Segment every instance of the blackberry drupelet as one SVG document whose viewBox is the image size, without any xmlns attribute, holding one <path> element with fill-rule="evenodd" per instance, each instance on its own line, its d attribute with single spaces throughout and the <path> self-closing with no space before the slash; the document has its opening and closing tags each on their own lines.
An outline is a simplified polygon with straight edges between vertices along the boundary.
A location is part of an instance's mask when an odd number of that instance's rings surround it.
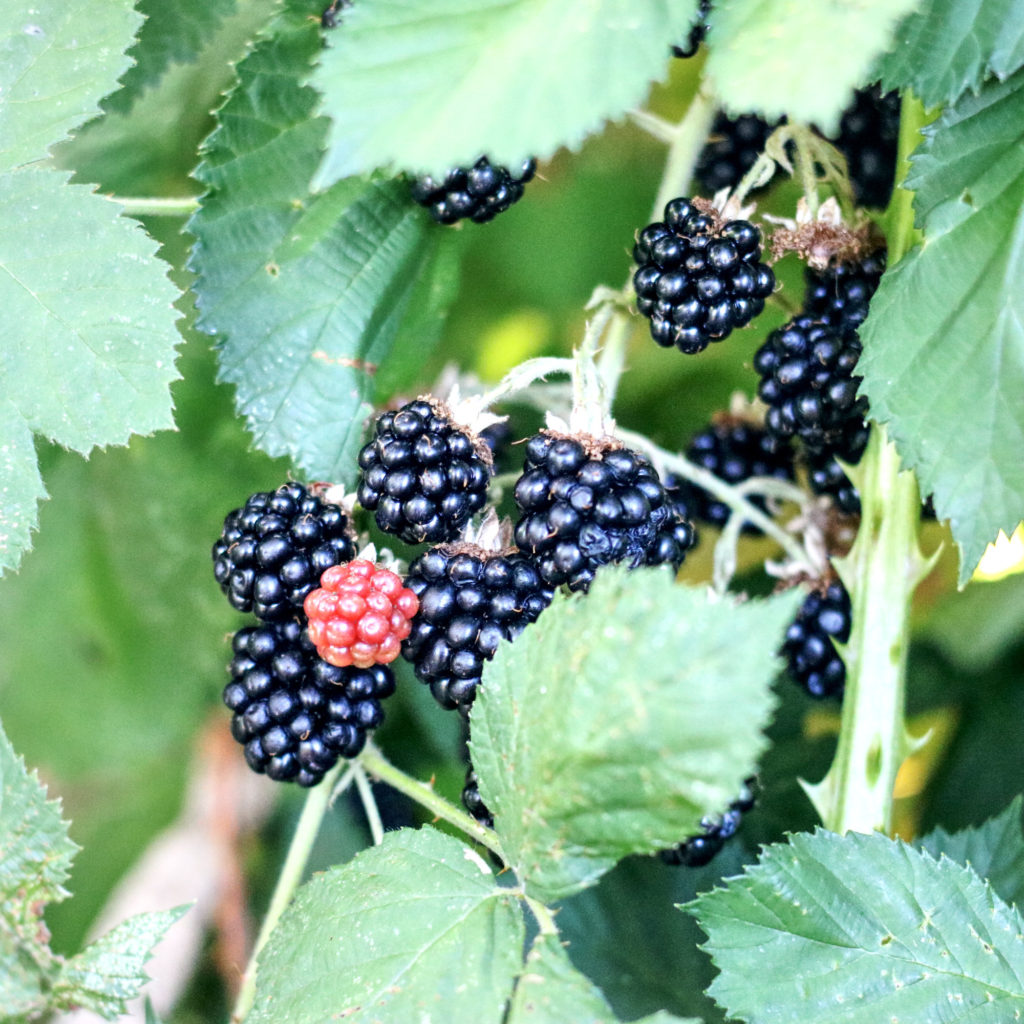
<svg viewBox="0 0 1024 1024">
<path fill-rule="evenodd" d="M 255 771 L 278 781 L 295 781 L 301 786 L 315 786 L 340 757 L 354 758 L 365 744 L 367 733 L 384 721 L 381 701 L 395 691 L 395 680 L 390 668 L 378 665 L 367 669 L 334 667 L 318 657 L 300 621 L 293 620 L 240 629 L 233 638 L 234 657 L 229 667 L 231 679 L 223 691 L 223 701 L 233 713 L 231 728 L 233 737 L 243 746 L 247 763 Z"/>
<path fill-rule="evenodd" d="M 437 223 L 452 224 L 466 217 L 476 223 L 485 223 L 506 210 L 522 197 L 525 185 L 533 178 L 536 170 L 536 161 L 532 158 L 526 161 L 514 172 L 503 166 L 492 165 L 486 156 L 481 156 L 471 168 L 452 168 L 441 181 L 428 175 L 417 179 L 411 187 L 412 197 L 418 204 L 427 208 Z"/>
<path fill-rule="evenodd" d="M 805 271 L 806 287 L 803 308 L 805 314 L 837 328 L 857 328 L 866 319 L 870 300 L 878 286 L 886 265 L 886 255 L 883 249 L 856 260 L 842 262 L 821 272 L 809 267 Z"/>
<path fill-rule="evenodd" d="M 418 678 L 429 685 L 434 698 L 444 707 L 467 713 L 476 693 L 484 663 L 492 658 L 501 640 L 514 640 L 550 603 L 553 591 L 543 582 L 535 566 L 519 552 L 498 553 L 465 543 L 438 546 L 421 554 L 410 564 L 405 584 L 419 599 L 419 611 L 413 619 L 411 631 L 402 646 L 402 654 L 412 665 Z"/>
<path fill-rule="evenodd" d="M 837 443 L 822 449 L 806 450 L 804 457 L 810 487 L 814 494 L 831 497 L 841 511 L 849 515 L 859 515 L 861 509 L 859 493 L 840 465 L 837 458 L 850 465 L 856 465 L 861 459 L 869 438 L 869 427 L 862 418 L 854 418 L 846 424 L 841 437 Z"/>
<path fill-rule="evenodd" d="M 494 828 L 494 818 L 490 811 L 484 803 L 479 791 L 477 776 L 471 764 L 467 769 L 464 786 L 461 796 L 463 804 L 472 817 L 486 828 Z"/>
<path fill-rule="evenodd" d="M 753 477 L 767 477 L 790 481 L 795 479 L 794 455 L 791 446 L 775 442 L 766 431 L 743 419 L 732 416 L 720 416 L 694 437 L 686 450 L 687 459 L 716 475 L 729 484 L 737 485 Z M 725 527 L 731 514 L 729 506 L 698 486 L 674 475 L 666 475 L 665 487 L 686 518 L 703 522 L 719 528 Z M 763 511 L 768 512 L 764 496 L 753 496 L 750 501 Z M 742 532 L 760 536 L 761 530 L 749 523 L 744 523 Z"/>
<path fill-rule="evenodd" d="M 677 198 L 666 204 L 663 221 L 650 224 L 639 233 L 633 255 L 638 266 L 633 278 L 639 312 L 650 320 L 651 335 L 658 344 L 692 354 L 702 351 L 710 342 L 724 339 L 735 328 L 745 326 L 764 309 L 764 302 L 774 289 L 775 279 L 771 268 L 759 261 L 761 253 L 761 231 L 745 220 L 722 221 L 706 202 Z"/>
<path fill-rule="evenodd" d="M 566 584 L 573 590 L 587 590 L 598 568 L 611 563 L 625 563 L 631 567 L 668 564 L 677 569 L 696 538 L 692 525 L 678 513 L 655 469 L 644 456 L 611 440 L 581 435 L 573 438 L 544 431 L 527 441 L 524 469 L 514 489 L 515 501 L 522 515 L 515 527 L 515 543 L 534 560 L 544 581 L 551 586 Z"/>
<path fill-rule="evenodd" d="M 700 0 L 695 21 L 683 46 L 672 46 L 672 54 L 678 58 L 690 58 L 695 56 L 708 31 L 707 19 L 711 9 L 711 0 Z"/>
<path fill-rule="evenodd" d="M 385 412 L 375 421 L 373 438 L 361 450 L 358 460 L 361 473 L 357 499 L 366 509 L 374 511 L 379 528 L 411 544 L 454 540 L 473 514 L 484 506 L 493 462 L 486 444 L 473 437 L 469 431 L 453 422 L 447 409 L 437 400 L 418 398 L 396 411 Z"/>
<path fill-rule="evenodd" d="M 791 676 L 809 695 L 816 698 L 841 697 L 845 686 L 846 668 L 832 640 L 844 643 L 849 640 L 852 612 L 849 596 L 841 581 L 835 578 L 811 591 L 803 602 L 793 623 L 788 627 L 780 653 L 786 657 Z"/>
<path fill-rule="evenodd" d="M 884 207 L 888 202 L 894 182 L 900 119 L 900 99 L 897 91 L 882 93 L 878 85 L 857 91 L 851 104 L 841 116 L 839 131 L 834 140 L 836 147 L 846 156 L 850 179 L 858 205 L 870 207 Z"/>
<path fill-rule="evenodd" d="M 240 611 L 253 613 L 262 621 L 280 621 L 301 613 L 301 605 L 307 594 L 318 585 L 321 575 L 326 569 L 352 559 L 356 553 L 349 519 L 340 507 L 323 502 L 300 483 L 288 482 L 273 492 L 259 492 L 250 496 L 243 507 L 232 511 L 225 519 L 222 534 L 212 548 L 215 578 L 233 606 Z"/>
<path fill-rule="evenodd" d="M 861 378 L 854 373 L 861 350 L 860 338 L 852 328 L 835 328 L 804 314 L 771 333 L 755 354 L 753 366 L 761 377 L 757 393 L 769 407 L 766 417 L 766 427 L 770 435 L 779 442 L 798 436 L 809 448 L 818 450 L 839 444 L 852 423 L 860 421 L 866 413 L 867 400 L 856 395 Z"/>
<path fill-rule="evenodd" d="M 745 780 L 739 796 L 729 804 L 728 809 L 718 818 L 707 817 L 701 821 L 701 832 L 689 837 L 676 847 L 661 851 L 660 856 L 665 863 L 675 866 L 700 867 L 707 865 L 723 848 L 726 841 L 736 833 L 741 823 L 743 815 L 752 810 L 756 803 L 755 792 L 756 779 L 751 777 Z"/>
<path fill-rule="evenodd" d="M 722 189 L 736 187 L 747 172 L 751 169 L 764 148 L 773 126 L 754 114 L 746 114 L 732 119 L 724 112 L 718 112 L 713 123 L 709 140 L 699 154 L 694 173 L 696 178 L 706 192 L 714 193 Z"/>
</svg>

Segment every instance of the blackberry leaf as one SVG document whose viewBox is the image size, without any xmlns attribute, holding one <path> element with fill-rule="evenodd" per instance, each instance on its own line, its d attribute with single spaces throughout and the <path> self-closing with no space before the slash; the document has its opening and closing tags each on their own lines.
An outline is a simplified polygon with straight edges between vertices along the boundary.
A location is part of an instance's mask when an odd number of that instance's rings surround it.
<svg viewBox="0 0 1024 1024">
<path fill-rule="evenodd" d="M 1018 284 L 1024 275 L 1024 168 L 1017 156 L 1024 141 L 1024 70 L 1004 82 L 989 82 L 977 96 L 967 95 L 926 130 L 926 139 L 915 156 L 908 187 L 916 190 L 915 206 L 926 244 L 914 250 L 884 275 L 860 334 L 864 349 L 858 367 L 874 419 L 886 423 L 905 463 L 917 471 L 923 494 L 933 494 L 937 516 L 949 519 L 961 553 L 960 583 L 966 583 L 985 549 L 1001 529 L 1010 534 L 1024 514 L 1024 464 L 1020 457 L 1024 432 L 1024 296 Z"/>
<path fill-rule="evenodd" d="M 348 175 L 384 168 L 442 175 L 452 166 L 469 166 L 484 152 L 493 163 L 513 167 L 531 155 L 544 160 L 562 146 L 576 148 L 590 132 L 642 102 L 654 75 L 665 75 L 671 44 L 686 36 L 697 9 L 697 0 L 597 0 L 582 7 L 559 0 L 438 0 L 428 5 L 391 0 L 354 5 L 346 14 L 343 32 L 334 32 L 311 81 L 324 98 L 321 110 L 332 118 L 325 155 L 314 182 L 321 189 Z"/>
</svg>

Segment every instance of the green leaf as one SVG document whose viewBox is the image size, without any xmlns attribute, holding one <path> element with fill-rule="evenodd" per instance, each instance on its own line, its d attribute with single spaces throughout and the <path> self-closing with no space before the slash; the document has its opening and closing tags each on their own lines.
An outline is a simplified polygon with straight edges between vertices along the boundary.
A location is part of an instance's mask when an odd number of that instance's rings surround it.
<svg viewBox="0 0 1024 1024">
<path fill-rule="evenodd" d="M 1024 137 L 1024 75 L 1024 71 L 1002 83 L 989 82 L 978 96 L 966 96 L 926 130 L 926 139 L 916 154 L 908 187 L 917 190 L 915 204 L 926 241 L 885 274 L 862 332 L 864 351 L 859 363 L 873 418 L 887 425 L 905 463 L 917 471 L 923 494 L 932 494 L 938 517 L 949 520 L 961 553 L 960 580 L 965 584 L 987 546 L 1001 529 L 1010 534 L 1024 515 L 1024 402 L 1024 289 L 1024 163 L 1019 159 Z"/>
<path fill-rule="evenodd" d="M 453 233 L 440 228 L 408 197 L 408 186 L 400 182 L 346 180 L 322 195 L 310 196 L 308 183 L 322 149 L 327 121 L 315 117 L 316 93 L 300 84 L 320 47 L 320 32 L 305 3 L 293 2 L 276 21 L 273 35 L 260 41 L 238 68 L 239 83 L 218 115 L 219 126 L 205 145 L 205 158 L 195 175 L 210 189 L 189 228 L 197 238 L 191 265 L 199 276 L 195 285 L 202 329 L 222 335 L 220 378 L 237 386 L 237 400 L 260 447 L 271 454 L 287 455 L 311 476 L 351 483 L 363 425 L 377 390 L 374 376 L 393 350 L 416 343 L 415 367 L 435 342 L 454 288 Z"/>
<path fill-rule="evenodd" d="M 914 844 L 937 858 L 943 855 L 972 869 L 990 884 L 999 897 L 1008 903 L 1018 905 L 1024 902 L 1024 838 L 1022 834 L 1022 813 L 1024 798 L 1017 796 L 1005 811 L 978 827 L 968 828 L 951 834 L 938 827 Z"/>
<path fill-rule="evenodd" d="M 915 11 L 908 16 L 896 31 L 894 48 L 879 61 L 878 69 L 885 89 L 911 89 L 927 107 L 952 103 L 968 90 L 976 91 L 991 73 L 1003 79 L 1024 64 L 1024 28 L 1020 0 L 922 0 Z"/>
<path fill-rule="evenodd" d="M 246 1024 L 320 1024 L 327 1019 L 363 1024 L 380 1020 L 417 1021 L 439 1014 L 452 1023 L 500 1024 L 521 961 L 525 927 L 515 893 L 497 886 L 491 870 L 475 852 L 454 838 L 427 828 L 389 832 L 381 845 L 363 851 L 346 865 L 325 872 L 303 886 L 273 932 L 258 964 L 256 1002 Z"/>
<path fill-rule="evenodd" d="M 196 58 L 225 19 L 234 13 L 237 0 L 178 0 L 173 5 L 161 0 L 138 0 L 137 10 L 146 17 L 135 44 L 127 53 L 134 63 L 121 78 L 121 88 L 106 99 L 102 107 L 109 111 L 126 112 L 145 88 L 154 85 L 172 63 L 190 63 Z"/>
<path fill-rule="evenodd" d="M 16 406 L 9 400 L 0 401 L 0 437 L 4 438 L 0 450 L 0 574 L 17 566 L 21 552 L 30 547 L 32 530 L 36 522 L 37 502 L 47 495 L 39 474 L 32 432 Z"/>
<path fill-rule="evenodd" d="M 87 187 L 67 185 L 65 173 L 37 167 L 0 174 L 0 215 L 5 227 L 0 239 L 0 331 L 4 339 L 0 368 L 9 405 L 2 417 L 10 427 L 11 449 L 0 466 L 0 487 L 11 494 L 13 527 L 0 537 L 0 567 L 15 566 L 35 518 L 32 500 L 42 494 L 38 473 L 28 451 L 26 432 L 32 430 L 86 455 L 94 446 L 125 443 L 132 432 L 144 433 L 173 425 L 169 385 L 175 377 L 176 313 L 172 304 L 178 293 L 167 279 L 165 265 L 154 257 L 155 245 L 135 222 L 119 217 L 119 206 L 93 194 Z"/>
<path fill-rule="evenodd" d="M 126 1001 L 135 998 L 147 980 L 143 967 L 171 925 L 181 918 L 188 908 L 179 907 L 171 910 L 138 914 L 124 921 L 63 964 L 52 995 L 52 1005 L 61 1009 L 84 1008 L 99 1014 L 109 1021 L 127 1012 Z"/>
<path fill-rule="evenodd" d="M 0 31 L 0 171 L 46 157 L 49 147 L 62 139 L 86 119 L 99 113 L 99 100 L 115 88 L 118 78 L 132 63 L 124 51 L 131 45 L 142 19 L 128 0 L 79 0 L 74 4 L 63 0 L 37 0 L 28 6 L 8 4 Z"/>
<path fill-rule="evenodd" d="M 736 114 L 755 110 L 771 121 L 787 114 L 791 120 L 818 124 L 826 133 L 832 133 L 855 88 L 865 83 L 874 58 L 889 47 L 898 20 L 914 6 L 916 0 L 864 0 L 860 2 L 794 3 L 790 0 L 720 0 L 714 4 L 709 21 L 707 73 L 722 104 Z"/>
<path fill-rule="evenodd" d="M 472 755 L 484 801 L 494 814 L 497 831 L 516 871 L 531 893 L 544 900 L 558 899 L 592 884 L 624 855 L 672 846 L 697 829 L 701 816 L 725 809 L 766 744 L 762 732 L 774 703 L 768 687 L 775 668 L 774 653 L 796 606 L 797 594 L 739 604 L 709 599 L 706 590 L 677 585 L 666 571 L 605 568 L 586 597 L 557 596 L 540 621 L 511 645 L 503 645 L 488 666 L 472 714 Z"/>
<path fill-rule="evenodd" d="M 788 844 L 766 847 L 760 864 L 687 906 L 710 937 L 705 947 L 721 972 L 708 991 L 734 1018 L 754 1024 L 877 1024 L 884 1020 L 984 1024 L 1003 1024 L 1024 1014 L 1024 920 L 972 871 L 948 859 L 939 860 L 880 834 L 839 836 L 819 830 L 813 835 L 795 834 Z"/>
<path fill-rule="evenodd" d="M 323 96 L 323 109 L 332 119 L 326 150 L 314 186 L 324 188 L 343 177 L 382 168 L 443 173 L 449 167 L 471 163 L 483 152 L 498 164 L 513 166 L 531 155 L 544 160 L 562 146 L 577 148 L 587 135 L 642 103 L 652 81 L 666 75 L 670 44 L 683 38 L 695 13 L 695 0 L 597 0 L 584 4 L 552 0 L 435 0 L 413 4 L 401 0 L 380 0 L 346 10 L 343 28 L 329 34 L 329 45 L 311 80 Z"/>
</svg>

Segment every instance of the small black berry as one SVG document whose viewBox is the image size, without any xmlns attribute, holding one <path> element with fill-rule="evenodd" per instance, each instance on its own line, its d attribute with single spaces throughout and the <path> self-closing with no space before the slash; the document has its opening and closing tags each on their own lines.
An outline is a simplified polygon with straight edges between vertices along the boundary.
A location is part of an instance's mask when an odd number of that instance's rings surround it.
<svg viewBox="0 0 1024 1024">
<path fill-rule="evenodd" d="M 843 584 L 836 578 L 823 586 L 810 592 L 799 609 L 796 619 L 788 628 L 780 653 L 786 657 L 791 676 L 809 695 L 816 698 L 841 697 L 845 686 L 846 667 L 832 640 L 844 643 L 849 640 L 852 612 L 849 596 Z"/>
<path fill-rule="evenodd" d="M 683 46 L 672 46 L 672 54 L 678 58 L 690 58 L 695 56 L 708 31 L 707 19 L 711 9 L 711 0 L 700 0 L 695 21 L 691 28 L 687 39 Z"/>
<path fill-rule="evenodd" d="M 714 193 L 726 188 L 734 188 L 752 167 L 764 149 L 773 126 L 755 114 L 745 114 L 733 119 L 724 112 L 718 112 L 713 123 L 709 140 L 699 155 L 694 173 L 705 192 Z"/>
<path fill-rule="evenodd" d="M 665 206 L 664 221 L 651 223 L 640 232 L 633 250 L 637 269 L 633 278 L 639 312 L 651 320 L 650 331 L 657 344 L 691 354 L 702 351 L 710 342 L 724 339 L 735 328 L 745 326 L 764 309 L 764 301 L 774 290 L 774 272 L 761 260 L 761 231 L 745 220 L 722 222 L 700 202 L 677 197 Z"/>
<path fill-rule="evenodd" d="M 841 116 L 839 131 L 834 140 L 836 146 L 846 157 L 851 182 L 858 204 L 869 207 L 884 207 L 891 196 L 894 179 L 898 144 L 900 117 L 900 97 L 897 91 L 883 93 L 878 85 L 855 93 L 854 100 Z"/>
<path fill-rule="evenodd" d="M 453 421 L 445 408 L 437 401 L 421 398 L 379 416 L 374 425 L 374 436 L 359 453 L 360 481 L 357 494 L 361 506 L 374 512 L 380 530 L 396 535 L 409 544 L 454 540 L 473 514 L 485 506 L 492 461 L 487 446 Z"/>
<path fill-rule="evenodd" d="M 414 181 L 411 189 L 413 200 L 429 210 L 433 218 L 441 224 L 452 224 L 466 217 L 476 223 L 485 223 L 506 210 L 522 197 L 525 184 L 532 180 L 536 170 L 536 161 L 532 158 L 526 161 L 514 172 L 505 167 L 491 164 L 486 156 L 481 156 L 471 168 L 453 168 L 440 180 L 427 175 Z"/>
<path fill-rule="evenodd" d="M 887 262 L 884 249 L 855 260 L 845 261 L 821 271 L 808 267 L 805 271 L 806 288 L 802 312 L 835 328 L 858 328 L 867 317 L 870 300 L 879 284 Z"/>
<path fill-rule="evenodd" d="M 661 851 L 660 856 L 665 863 L 675 866 L 696 867 L 706 866 L 721 850 L 727 841 L 736 833 L 741 823 L 743 815 L 752 810 L 756 801 L 755 791 L 756 779 L 751 777 L 746 779 L 738 797 L 730 803 L 727 810 L 718 817 L 706 817 L 701 822 L 701 832 L 691 836 L 675 847 Z"/>
<path fill-rule="evenodd" d="M 354 558 L 356 553 L 349 519 L 341 508 L 324 502 L 300 483 L 288 482 L 273 492 L 259 492 L 250 496 L 243 507 L 232 511 L 225 519 L 222 534 L 212 548 L 215 578 L 233 606 L 240 611 L 253 613 L 263 621 L 278 621 L 301 614 L 301 606 L 307 594 L 319 585 L 320 577 L 325 570 Z"/>
</svg>

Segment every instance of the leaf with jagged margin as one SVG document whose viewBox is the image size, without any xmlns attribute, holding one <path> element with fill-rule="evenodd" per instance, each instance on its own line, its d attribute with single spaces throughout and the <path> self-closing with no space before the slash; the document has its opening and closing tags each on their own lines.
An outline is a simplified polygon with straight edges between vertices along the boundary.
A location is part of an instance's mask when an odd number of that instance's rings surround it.
<svg viewBox="0 0 1024 1024">
<path fill-rule="evenodd" d="M 709 20 L 707 73 L 722 104 L 736 114 L 754 111 L 773 121 L 786 114 L 791 120 L 816 124 L 829 134 L 837 128 L 839 116 L 851 99 L 854 89 L 865 83 L 874 58 L 888 48 L 899 19 L 913 7 L 917 0 L 863 0 L 859 2 L 795 3 L 790 0 L 715 0 Z"/>
<path fill-rule="evenodd" d="M 5 397 L 2 419 L 10 428 L 0 459 L 0 493 L 14 498 L 0 525 L 0 570 L 15 567 L 35 525 L 35 499 L 43 496 L 35 458 L 26 436 L 30 430 L 86 455 L 96 446 L 126 443 L 131 435 L 173 426 L 169 383 L 176 379 L 177 311 L 172 306 L 179 293 L 167 278 L 165 265 L 155 257 L 156 245 L 135 222 L 120 216 L 120 206 L 92 193 L 88 187 L 67 184 L 68 174 L 39 166 L 0 174 L 0 337 L 0 379 Z"/>
<path fill-rule="evenodd" d="M 753 1024 L 876 1024 L 883 1021 L 1001 1024 L 1024 1016 L 1024 922 L 1016 909 L 1005 904 L 975 872 L 947 858 L 938 859 L 880 834 L 850 833 L 842 837 L 820 830 L 792 835 L 789 843 L 765 847 L 760 863 L 686 906 L 710 938 L 705 947 L 720 972 L 708 991 L 733 1018 Z"/>
<path fill-rule="evenodd" d="M 641 104 L 652 82 L 666 75 L 671 44 L 683 40 L 694 16 L 697 0 L 593 0 L 585 4 L 553 0 L 432 0 L 428 3 L 380 0 L 346 9 L 343 26 L 334 31 L 311 81 L 323 95 L 322 112 L 332 118 L 326 152 L 313 182 L 322 189 L 343 177 L 384 168 L 442 173 L 449 167 L 470 164 L 483 152 L 495 163 L 514 167 L 530 155 L 545 160 L 561 147 L 575 148 L 606 122 Z"/>
<path fill-rule="evenodd" d="M 586 597 L 557 595 L 548 610 L 512 644 L 503 644 L 485 670 L 472 712 L 472 757 L 485 804 L 490 808 L 510 863 L 531 894 L 545 901 L 562 898 L 593 883 L 627 853 L 650 853 L 673 845 L 697 830 L 701 817 L 726 809 L 767 743 L 762 733 L 775 703 L 769 685 L 776 669 L 775 652 L 799 601 L 796 593 L 741 603 L 711 598 L 706 589 L 677 585 L 665 570 L 602 569 Z"/>
<path fill-rule="evenodd" d="M 328 870 L 305 884 L 282 916 L 259 959 L 255 1004 L 245 1024 L 319 1024 L 330 1019 L 362 1024 L 378 1021 L 410 1022 L 431 1019 L 461 1024 L 500 1024 L 522 959 L 525 926 L 516 892 L 497 886 L 493 873 L 477 853 L 453 837 L 426 827 L 387 832 L 380 845 L 364 850 L 345 865 Z"/>
<path fill-rule="evenodd" d="M 188 228 L 197 238 L 191 261 L 202 330 L 220 335 L 220 379 L 235 384 L 237 401 L 260 448 L 273 455 L 286 455 L 312 477 L 352 483 L 363 426 L 377 392 L 376 371 L 394 387 L 396 369 L 388 365 L 390 354 L 415 342 L 416 357 L 399 372 L 414 373 L 436 341 L 456 284 L 456 234 L 433 223 L 427 212 L 410 201 L 404 182 L 348 179 L 320 195 L 310 196 L 308 183 L 322 150 L 327 122 L 314 114 L 318 96 L 302 82 L 321 47 L 321 31 L 304 3 L 292 0 L 238 68 L 238 83 L 217 115 L 219 124 L 204 146 L 204 160 L 195 175 L 209 190 Z"/>
<path fill-rule="evenodd" d="M 917 10 L 908 15 L 896 31 L 892 50 L 881 58 L 877 67 L 885 89 L 910 89 L 928 107 L 952 103 L 968 90 L 976 91 L 990 73 L 1004 79 L 1024 64 L 1024 4 L 1019 0 L 922 0 Z"/>
<path fill-rule="evenodd" d="M 915 154 L 907 186 L 916 190 L 915 207 L 925 241 L 885 274 L 861 333 L 864 349 L 858 365 L 873 418 L 886 424 L 905 464 L 916 470 L 923 494 L 932 494 L 938 517 L 949 520 L 961 553 L 960 582 L 966 583 L 988 544 L 1003 530 L 1009 535 L 1024 516 L 1024 340 L 1024 208 L 1024 70 L 1003 82 L 989 81 L 977 96 L 968 94 L 925 130 L 926 138 Z"/>
<path fill-rule="evenodd" d="M 142 20 L 129 0 L 36 0 L 30 5 L 7 3 L 0 19 L 0 171 L 46 157 L 49 147 L 67 137 L 73 129 L 100 111 L 100 100 L 116 88 L 119 76 L 132 64 L 125 51 L 131 46 Z"/>
</svg>

